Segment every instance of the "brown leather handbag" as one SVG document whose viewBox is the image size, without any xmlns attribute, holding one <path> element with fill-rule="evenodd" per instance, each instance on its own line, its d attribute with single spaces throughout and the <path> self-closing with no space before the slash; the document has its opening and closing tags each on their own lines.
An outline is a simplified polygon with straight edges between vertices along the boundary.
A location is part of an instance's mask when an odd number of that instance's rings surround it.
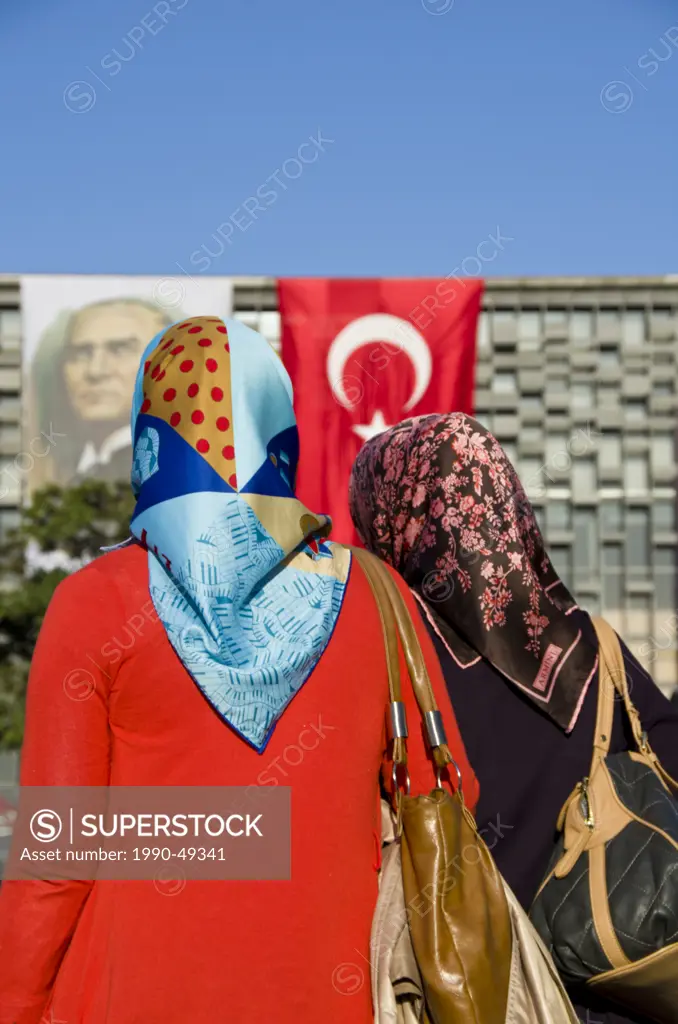
<svg viewBox="0 0 678 1024">
<path fill-rule="evenodd" d="M 621 1008 L 661 1024 L 678 1022 L 678 802 L 675 797 L 678 784 L 665 772 L 649 744 L 630 694 L 619 640 L 613 629 L 602 619 L 594 619 L 600 654 L 598 707 L 592 761 L 588 777 L 579 783 L 562 809 L 557 827 L 561 833 L 550 868 L 529 914 L 563 976 L 571 983 L 588 987 Z M 637 750 L 609 755 L 615 696 L 620 697 L 630 722 Z"/>
<path fill-rule="evenodd" d="M 376 1024 L 415 1022 L 443 1024 L 576 1024 L 577 1017 L 546 951 L 501 876 L 462 797 L 462 780 L 446 741 L 444 729 L 413 622 L 399 588 L 385 566 L 365 551 L 353 550 L 367 576 L 379 606 L 386 648 L 389 680 L 390 767 L 393 784 L 391 806 L 383 805 L 384 858 L 371 944 L 372 987 Z M 429 794 L 411 795 L 407 764 L 407 725 L 400 676 L 399 642 L 402 647 L 436 775 L 436 785 Z M 458 779 L 453 795 L 441 783 L 451 766 Z"/>
</svg>

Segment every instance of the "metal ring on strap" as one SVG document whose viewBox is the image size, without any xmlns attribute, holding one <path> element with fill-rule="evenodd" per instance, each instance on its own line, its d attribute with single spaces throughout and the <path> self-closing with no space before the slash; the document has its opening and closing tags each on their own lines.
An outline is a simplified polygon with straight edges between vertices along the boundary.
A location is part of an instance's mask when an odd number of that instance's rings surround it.
<svg viewBox="0 0 678 1024">
<path fill-rule="evenodd" d="M 461 794 L 463 793 L 462 776 L 460 769 L 456 762 L 452 759 L 446 767 L 453 766 L 456 772 L 457 778 L 457 791 Z M 437 788 L 442 788 L 442 771 L 445 770 L 438 767 L 436 769 L 436 774 Z"/>
<path fill-rule="evenodd" d="M 410 795 L 411 780 L 408 772 L 406 766 L 402 766 L 405 770 L 405 783 L 403 787 L 398 778 L 398 769 L 400 765 L 394 762 L 392 770 L 392 776 L 394 791 L 395 795 L 402 791 L 406 795 Z"/>
</svg>

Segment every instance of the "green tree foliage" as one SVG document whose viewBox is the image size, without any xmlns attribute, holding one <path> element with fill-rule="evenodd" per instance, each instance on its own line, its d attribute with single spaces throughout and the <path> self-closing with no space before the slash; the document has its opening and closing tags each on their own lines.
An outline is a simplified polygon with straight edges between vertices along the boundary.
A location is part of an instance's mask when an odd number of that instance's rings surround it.
<svg viewBox="0 0 678 1024">
<path fill-rule="evenodd" d="M 126 539 L 134 502 L 128 483 L 113 485 L 98 481 L 87 481 L 67 490 L 52 485 L 36 493 L 30 505 L 22 510 L 20 524 L 0 547 L 0 749 L 17 749 L 22 742 L 25 693 L 31 656 L 46 609 L 57 585 L 68 574 L 69 568 L 35 568 L 35 556 L 62 552 L 72 563 L 83 564 L 98 556 L 101 547 Z"/>
</svg>

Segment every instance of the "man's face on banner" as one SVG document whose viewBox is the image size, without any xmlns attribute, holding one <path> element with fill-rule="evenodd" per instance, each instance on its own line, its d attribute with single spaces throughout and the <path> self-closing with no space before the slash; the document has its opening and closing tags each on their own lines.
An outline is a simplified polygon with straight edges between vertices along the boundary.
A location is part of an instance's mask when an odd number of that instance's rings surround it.
<svg viewBox="0 0 678 1024">
<path fill-rule="evenodd" d="M 136 304 L 111 303 L 86 310 L 76 316 L 65 348 L 64 377 L 73 409 L 83 420 L 98 421 L 106 420 L 117 421 L 125 418 L 129 413 L 134 382 L 140 360 L 146 345 L 166 324 L 160 313 Z"/>
</svg>

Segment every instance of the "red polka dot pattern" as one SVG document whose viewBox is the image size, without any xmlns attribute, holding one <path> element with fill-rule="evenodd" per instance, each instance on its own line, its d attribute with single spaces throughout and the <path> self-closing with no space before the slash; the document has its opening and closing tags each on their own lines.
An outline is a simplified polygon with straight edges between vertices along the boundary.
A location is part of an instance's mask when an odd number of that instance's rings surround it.
<svg viewBox="0 0 678 1024">
<path fill-rule="evenodd" d="M 160 340 L 144 369 L 148 374 L 142 411 L 168 422 L 231 486 L 236 487 L 236 461 L 233 427 L 230 360 L 224 353 L 215 358 L 209 354 L 219 340 L 219 352 L 229 352 L 226 326 L 217 318 L 195 318 L 178 326 L 173 326 Z M 166 377 L 166 383 L 160 388 L 157 382 Z M 215 375 L 219 384 L 213 383 Z"/>
</svg>

